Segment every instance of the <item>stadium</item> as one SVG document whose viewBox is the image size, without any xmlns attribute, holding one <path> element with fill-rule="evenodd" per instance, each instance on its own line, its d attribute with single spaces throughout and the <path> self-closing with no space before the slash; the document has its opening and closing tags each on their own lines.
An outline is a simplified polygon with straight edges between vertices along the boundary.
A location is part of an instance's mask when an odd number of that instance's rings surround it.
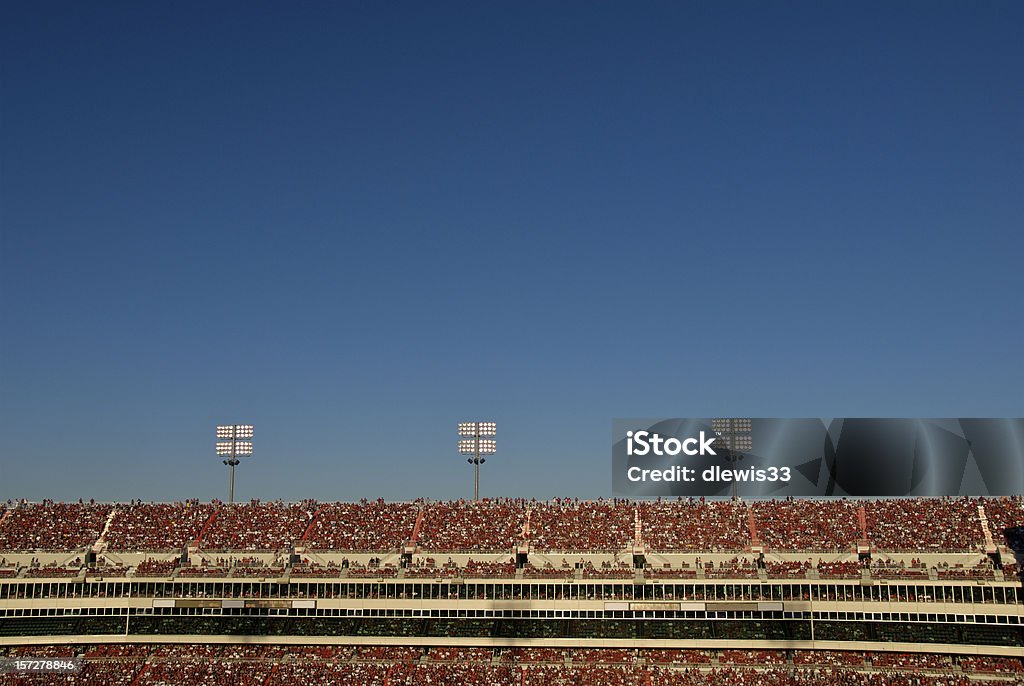
<svg viewBox="0 0 1024 686">
<path fill-rule="evenodd" d="M 0 686 L 1024 686 L 1024 306 L 1024 48 L 1024 1 L 725 2 L 54 2 L 4 2 L 0 33 Z"/>
<path fill-rule="evenodd" d="M 1024 683 L 1024 639 L 1018 569 L 1003 532 L 1024 520 L 1024 499 L 960 498 L 727 500 L 521 500 L 203 503 L 8 502 L 0 513 L 0 658 L 33 662 L 48 673 L 2 673 L 0 684 L 160 685 L 417 684 L 599 685 L 844 684 L 945 685 Z"/>
</svg>

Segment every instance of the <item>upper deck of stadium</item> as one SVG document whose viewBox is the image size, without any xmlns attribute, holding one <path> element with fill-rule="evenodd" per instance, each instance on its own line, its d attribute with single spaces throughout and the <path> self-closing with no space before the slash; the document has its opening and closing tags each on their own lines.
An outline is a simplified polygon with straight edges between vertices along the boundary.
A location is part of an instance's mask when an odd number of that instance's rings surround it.
<svg viewBox="0 0 1024 686">
<path fill-rule="evenodd" d="M 360 683 L 659 684 L 891 684 L 961 686 L 994 679 L 1019 683 L 1024 642 L 1021 595 L 1004 529 L 1024 523 L 1024 498 L 942 498 L 938 499 L 701 501 L 557 500 L 412 501 L 199 503 L 10 503 L 0 507 L 0 645 L 10 651 L 37 650 L 71 642 L 86 660 L 84 683 L 223 683 L 241 674 L 260 674 L 254 683 Z M 329 671 L 307 659 L 311 641 L 341 652 Z M 195 642 L 178 668 L 159 643 Z M 237 644 L 264 644 L 234 662 Z M 546 650 L 536 664 L 515 656 Z"/>
<path fill-rule="evenodd" d="M 232 505 L 191 501 L 172 503 L 10 502 L 0 508 L 0 576 L 73 576 L 89 561 L 102 567 L 106 576 L 200 574 L 204 568 L 234 568 L 230 575 L 244 576 L 247 567 L 285 567 L 299 576 L 456 576 L 513 576 L 517 553 L 529 555 L 522 577 L 632 577 L 632 555 L 643 554 L 647 576 L 686 578 L 740 577 L 807 578 L 971 578 L 997 580 L 1015 575 L 1013 555 L 1005 546 L 1003 529 L 1024 523 L 1024 498 L 976 498 L 957 497 L 872 500 L 816 500 L 808 499 L 717 501 L 688 499 L 652 501 L 487 499 L 479 501 L 250 502 Z M 193 561 L 183 566 L 185 552 Z"/>
<path fill-rule="evenodd" d="M 663 501 L 486 499 L 479 501 L 350 502 L 253 502 L 231 505 L 193 501 L 173 503 L 64 503 L 48 501 L 0 504 L 0 551 L 72 551 L 99 544 L 109 550 L 171 551 L 193 546 L 203 550 L 272 551 L 299 545 L 311 550 L 384 552 L 410 545 L 432 552 L 507 552 L 525 543 L 538 552 L 610 552 L 641 544 L 654 552 L 737 552 L 760 546 L 769 551 L 838 552 L 865 545 L 882 552 L 980 552 L 1000 539 L 1003 528 L 1024 523 L 1024 498 L 956 498 L 823 500 L 802 499 L 743 501 L 667 500 Z"/>
</svg>

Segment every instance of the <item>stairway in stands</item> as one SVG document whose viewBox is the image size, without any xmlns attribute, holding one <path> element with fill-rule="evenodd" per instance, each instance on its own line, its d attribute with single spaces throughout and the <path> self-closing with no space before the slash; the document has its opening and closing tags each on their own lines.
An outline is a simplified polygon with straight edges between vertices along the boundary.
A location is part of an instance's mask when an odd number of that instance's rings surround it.
<svg viewBox="0 0 1024 686">
<path fill-rule="evenodd" d="M 516 560 L 517 562 L 515 574 L 516 579 L 524 579 L 525 568 L 519 565 L 520 555 L 525 555 L 527 560 L 531 551 L 530 545 L 532 508 L 526 508 L 523 526 L 520 533 L 520 541 L 516 548 Z"/>
<path fill-rule="evenodd" d="M 109 514 L 106 521 L 103 529 L 98 539 L 91 545 L 91 550 L 96 553 L 102 552 L 106 546 L 106 536 L 118 512 L 117 508 L 114 506 Z"/>
<path fill-rule="evenodd" d="M 222 508 L 215 508 L 201 529 L 193 544 L 194 546 L 199 547 L 202 541 L 208 532 L 210 528 L 220 513 Z"/>
<path fill-rule="evenodd" d="M 997 551 L 997 547 L 994 541 L 988 519 L 984 507 L 978 504 L 977 508 L 985 544 L 985 553 L 992 554 Z"/>
<path fill-rule="evenodd" d="M 143 664 L 142 668 L 138 674 L 132 681 L 130 686 L 137 686 L 141 682 L 142 678 L 148 670 L 149 663 L 147 662 Z"/>
<path fill-rule="evenodd" d="M 754 511 L 752 507 L 748 507 L 748 526 L 752 549 L 760 547 L 761 543 L 759 539 L 757 527 L 754 515 Z"/>
<path fill-rule="evenodd" d="M 642 521 L 639 507 L 634 507 L 634 547 L 643 547 L 642 532 Z"/>
<path fill-rule="evenodd" d="M 279 670 L 280 664 L 274 663 L 270 671 L 264 681 L 262 686 L 269 686 L 278 670 Z"/>
<path fill-rule="evenodd" d="M 299 541 L 303 544 L 307 541 L 312 532 L 315 525 L 321 513 L 326 509 L 327 505 L 321 505 L 314 513 L 302 535 Z"/>
<path fill-rule="evenodd" d="M 865 546 L 870 546 L 867 530 L 867 521 L 866 510 L 864 506 L 857 506 L 857 512 L 858 522 L 861 533 L 861 539 L 859 544 Z"/>
<path fill-rule="evenodd" d="M 418 539 L 425 517 L 425 506 L 421 505 L 417 517 L 412 534 L 411 535 L 409 544 L 412 549 L 416 547 Z"/>
</svg>

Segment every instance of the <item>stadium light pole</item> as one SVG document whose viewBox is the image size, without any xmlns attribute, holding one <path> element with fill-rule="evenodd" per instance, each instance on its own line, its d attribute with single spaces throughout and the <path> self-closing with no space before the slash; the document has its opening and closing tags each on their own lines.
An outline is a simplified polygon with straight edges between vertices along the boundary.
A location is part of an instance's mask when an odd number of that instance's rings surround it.
<svg viewBox="0 0 1024 686">
<path fill-rule="evenodd" d="M 729 451 L 728 459 L 730 460 L 734 474 L 739 460 L 743 459 L 743 451 L 752 451 L 752 420 L 748 418 L 740 419 L 732 418 L 726 419 L 712 419 L 712 427 L 718 438 L 726 447 Z M 738 497 L 737 489 L 738 483 L 735 477 L 732 481 L 732 500 L 736 501 Z"/>
<path fill-rule="evenodd" d="M 240 462 L 239 457 L 251 457 L 253 453 L 253 444 L 251 440 L 254 434 L 254 425 L 217 425 L 216 430 L 217 441 L 216 446 L 216 456 L 227 458 L 221 462 L 230 467 L 229 488 L 229 504 L 233 504 L 234 490 L 234 474 L 235 468 Z"/>
<path fill-rule="evenodd" d="M 496 422 L 463 422 L 458 424 L 458 434 L 460 438 L 458 445 L 459 453 L 463 455 L 473 455 L 466 460 L 467 462 L 474 465 L 474 500 L 479 500 L 479 466 L 487 460 L 481 455 L 492 455 L 496 453 L 496 440 L 483 437 L 491 437 L 496 436 Z"/>
</svg>

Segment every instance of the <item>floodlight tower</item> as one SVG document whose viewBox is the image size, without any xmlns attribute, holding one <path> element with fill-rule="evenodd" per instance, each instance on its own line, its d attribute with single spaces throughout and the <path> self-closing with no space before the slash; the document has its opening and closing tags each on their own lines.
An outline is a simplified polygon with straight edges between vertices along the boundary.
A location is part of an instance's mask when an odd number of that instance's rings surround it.
<svg viewBox="0 0 1024 686">
<path fill-rule="evenodd" d="M 230 466 L 229 497 L 229 504 L 233 504 L 234 482 L 234 474 L 235 468 L 240 462 L 239 457 L 251 457 L 253 453 L 253 444 L 251 440 L 254 434 L 254 427 L 250 425 L 217 425 L 216 430 L 216 435 L 219 440 L 216 444 L 216 455 L 228 458 L 223 460 L 222 464 Z"/>
<path fill-rule="evenodd" d="M 479 465 L 487 461 L 480 455 L 492 455 L 496 453 L 496 440 L 484 438 L 496 436 L 496 422 L 464 422 L 458 424 L 458 434 L 461 438 L 458 442 L 459 453 L 463 455 L 473 455 L 466 460 L 467 462 L 474 465 L 474 500 L 479 500 Z"/>
<path fill-rule="evenodd" d="M 748 418 L 739 419 L 735 418 L 712 419 L 712 427 L 716 434 L 718 439 L 729 451 L 728 457 L 735 472 L 739 460 L 743 459 L 743 451 L 752 451 L 752 420 Z M 736 478 L 732 482 L 732 501 L 738 499 Z"/>
</svg>

